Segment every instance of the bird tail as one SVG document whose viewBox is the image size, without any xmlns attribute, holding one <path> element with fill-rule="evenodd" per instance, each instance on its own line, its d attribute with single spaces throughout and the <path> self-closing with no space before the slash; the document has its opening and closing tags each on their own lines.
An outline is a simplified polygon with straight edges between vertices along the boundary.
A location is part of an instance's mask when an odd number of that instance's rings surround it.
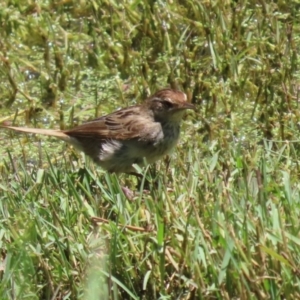
<svg viewBox="0 0 300 300">
<path fill-rule="evenodd" d="M 58 130 L 47 129 L 31 128 L 22 127 L 6 126 L 2 126 L 0 127 L 5 128 L 16 131 L 21 132 L 29 133 L 46 135 L 55 137 L 62 140 L 67 142 L 72 143 L 72 138 L 63 132 Z"/>
</svg>

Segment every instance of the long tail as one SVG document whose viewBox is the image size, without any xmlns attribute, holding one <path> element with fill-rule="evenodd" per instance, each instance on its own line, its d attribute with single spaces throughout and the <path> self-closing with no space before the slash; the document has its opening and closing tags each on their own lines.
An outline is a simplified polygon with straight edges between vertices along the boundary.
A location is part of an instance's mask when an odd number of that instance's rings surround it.
<svg viewBox="0 0 300 300">
<path fill-rule="evenodd" d="M 58 130 L 45 129 L 33 128 L 20 127 L 8 126 L 0 126 L 3 128 L 11 129 L 11 130 L 28 133 L 40 134 L 44 135 L 53 136 L 57 138 L 67 142 L 72 143 L 72 138 L 63 132 Z"/>
</svg>

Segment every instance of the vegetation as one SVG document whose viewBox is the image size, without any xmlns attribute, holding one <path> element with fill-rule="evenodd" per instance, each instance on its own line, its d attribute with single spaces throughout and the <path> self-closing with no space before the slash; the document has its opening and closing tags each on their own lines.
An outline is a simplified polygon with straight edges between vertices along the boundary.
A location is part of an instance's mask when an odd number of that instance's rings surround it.
<svg viewBox="0 0 300 300">
<path fill-rule="evenodd" d="M 108 174 L 72 148 L 51 138 L 13 133 L 0 129 L 0 240 L 1 246 L 0 299 L 300 299 L 300 191 L 299 176 L 300 172 L 299 123 L 299 68 L 300 26 L 299 1 L 218 1 L 175 0 L 171 1 L 110 0 L 80 1 L 2 0 L 0 14 L 1 31 L 0 50 L 0 123 L 49 128 L 67 128 L 125 106 L 135 104 L 157 89 L 167 86 L 181 88 L 198 108 L 197 112 L 188 114 L 183 124 L 181 142 L 172 156 L 142 171 L 149 184 L 144 192 L 145 181 L 139 182 L 133 176 Z M 127 186 L 136 192 L 133 201 L 127 200 L 120 186 Z"/>
</svg>

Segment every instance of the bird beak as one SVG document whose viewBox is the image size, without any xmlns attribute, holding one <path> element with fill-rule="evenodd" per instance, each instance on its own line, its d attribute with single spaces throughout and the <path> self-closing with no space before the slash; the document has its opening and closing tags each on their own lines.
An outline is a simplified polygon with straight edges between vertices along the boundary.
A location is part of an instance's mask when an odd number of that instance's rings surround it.
<svg viewBox="0 0 300 300">
<path fill-rule="evenodd" d="M 196 110 L 196 107 L 192 104 L 187 102 L 185 103 L 179 108 L 184 109 L 189 109 Z"/>
</svg>

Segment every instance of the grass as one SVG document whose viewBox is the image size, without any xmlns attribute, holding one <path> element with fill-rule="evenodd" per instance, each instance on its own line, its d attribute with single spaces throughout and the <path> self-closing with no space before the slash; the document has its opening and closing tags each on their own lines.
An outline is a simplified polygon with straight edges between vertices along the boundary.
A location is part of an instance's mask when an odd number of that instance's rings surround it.
<svg viewBox="0 0 300 300">
<path fill-rule="evenodd" d="M 122 107 L 137 103 L 151 92 L 166 86 L 177 87 L 185 91 L 198 112 L 188 114 L 184 121 L 180 143 L 171 157 L 141 171 L 150 183 L 147 194 L 132 176 L 117 176 L 108 174 L 85 157 L 71 148 L 50 138 L 17 134 L 0 129 L 0 242 L 1 248 L 0 281 L 0 299 L 300 299 L 300 244 L 299 231 L 300 204 L 298 127 L 299 113 L 299 6 L 296 1 L 267 2 L 235 1 L 80 1 L 1 1 L 2 36 L 0 54 L 0 123 L 49 128 L 67 128 Z M 127 186 L 136 191 L 133 201 L 127 200 L 120 186 Z"/>
</svg>

